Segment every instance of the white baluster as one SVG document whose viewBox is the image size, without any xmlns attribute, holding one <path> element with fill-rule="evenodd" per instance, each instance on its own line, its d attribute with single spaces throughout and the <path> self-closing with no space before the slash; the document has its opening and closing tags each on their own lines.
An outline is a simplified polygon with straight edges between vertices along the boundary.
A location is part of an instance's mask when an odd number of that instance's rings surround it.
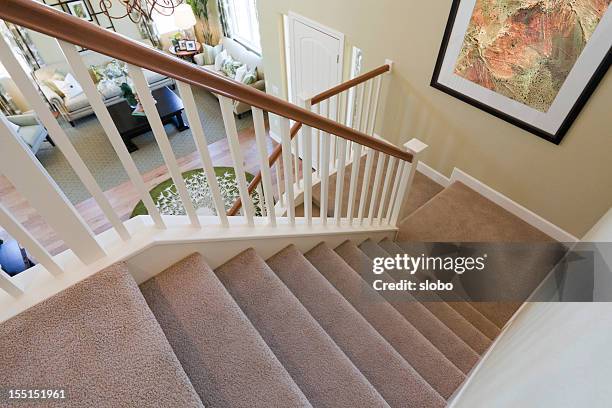
<svg viewBox="0 0 612 408">
<path fill-rule="evenodd" d="M 385 179 L 379 208 L 377 218 L 378 224 L 381 225 L 382 221 L 383 213 L 385 209 L 385 205 L 387 204 L 387 199 L 389 191 L 389 187 L 391 183 L 393 177 L 392 175 L 393 169 L 397 160 L 394 156 L 390 156 L 389 159 L 385 174 Z"/>
<path fill-rule="evenodd" d="M 0 113 L 0 173 L 4 174 L 12 184 L 28 201 L 37 212 L 68 246 L 85 264 L 89 264 L 105 256 L 104 250 L 100 247 L 91 230 L 38 160 L 20 136 L 18 136 L 8 122 L 4 115 Z"/>
<path fill-rule="evenodd" d="M 351 166 L 351 176 L 349 188 L 349 193 L 347 207 L 348 205 L 347 215 L 349 224 L 352 225 L 354 216 L 354 209 L 355 199 L 357 188 L 358 176 L 360 168 L 362 146 L 357 143 L 353 143 L 353 160 Z"/>
<path fill-rule="evenodd" d="M 354 128 L 362 132 L 366 129 L 366 125 L 368 120 L 369 106 L 371 100 L 372 94 L 372 85 L 371 81 L 367 81 L 367 82 L 360 84 L 361 88 L 361 96 L 359 104 L 359 117 L 357 121 L 357 126 L 354 126 Z"/>
<path fill-rule="evenodd" d="M 81 86 L 89 102 L 126 172 L 130 180 L 138 192 L 139 196 L 146 208 L 149 214 L 158 228 L 166 228 L 165 224 L 152 198 L 146 185 L 114 123 L 102 98 L 89 74 L 88 70 L 77 51 L 74 45 L 61 41 L 57 41 L 60 47 L 77 80 Z"/>
<path fill-rule="evenodd" d="M 303 179 L 304 201 L 304 214 L 308 225 L 312 225 L 312 156 L 313 130 L 310 126 L 302 125 L 302 150 L 303 154 L 302 171 Z M 309 98 L 308 100 L 302 100 L 304 108 L 311 111 L 311 102 Z"/>
<path fill-rule="evenodd" d="M 184 180 L 173 151 L 156 106 L 156 102 L 152 95 L 147 81 L 141 68 L 128 64 L 128 72 L 134 84 L 138 96 L 163 158 L 191 223 L 195 227 L 200 227 L 200 223 Z"/>
<path fill-rule="evenodd" d="M 369 123 L 370 124 L 366 123 L 366 133 L 373 136 L 375 128 L 379 102 L 380 98 L 380 94 L 382 82 L 382 76 L 378 76 L 376 79 L 376 83 L 375 87 L 376 89 L 373 98 L 374 105 L 369 108 Z"/>
<path fill-rule="evenodd" d="M 312 129 L 314 141 L 313 153 L 312 158 L 313 156 L 313 166 L 315 169 L 316 177 L 320 179 L 321 175 L 321 164 L 322 166 L 321 159 L 321 130 L 314 128 Z M 321 115 L 321 105 L 320 103 L 310 109 L 318 115 Z"/>
<path fill-rule="evenodd" d="M 272 184 L 269 163 L 268 154 L 266 144 L 266 138 L 267 138 L 264 121 L 263 111 L 253 106 L 252 110 L 259 160 L 262 177 L 263 189 L 265 196 L 265 201 L 270 225 L 275 226 L 276 222 Z M 263 202 L 264 196 L 260 196 L 260 201 Z"/>
<path fill-rule="evenodd" d="M 249 226 L 254 226 L 253 218 L 254 214 L 253 204 L 248 191 L 248 186 L 243 164 L 244 160 L 238 137 L 236 125 L 233 112 L 233 104 L 231 100 L 221 95 L 219 98 L 224 123 L 229 145 L 231 155 L 234 165 L 235 173 L 242 204 L 243 213 Z"/>
<path fill-rule="evenodd" d="M 183 82 L 177 81 L 178 88 L 181 96 L 187 117 L 192 133 L 203 167 L 212 196 L 217 214 L 221 221 L 222 226 L 229 227 L 229 224 L 224 202 L 217 179 L 205 134 L 195 100 L 191 86 Z"/>
<path fill-rule="evenodd" d="M 404 144 L 404 145 L 408 152 L 413 153 L 413 159 L 411 164 L 404 169 L 404 173 L 399 188 L 394 210 L 391 217 L 391 225 L 397 226 L 399 218 L 403 208 L 415 175 L 417 170 L 419 159 L 422 153 L 428 146 L 420 140 L 414 138 Z"/>
<path fill-rule="evenodd" d="M 375 158 L 375 152 L 372 148 L 367 148 L 367 154 L 364 172 L 364 176 L 362 184 L 361 194 L 359 204 L 358 217 L 358 223 L 362 224 L 363 220 L 365 207 L 369 190 L 369 185 L 372 171 L 374 156 Z"/>
<path fill-rule="evenodd" d="M 276 160 L 274 164 L 276 177 L 276 183 L 278 199 L 280 203 L 281 206 L 284 206 L 284 198 L 282 193 L 281 182 L 282 182 L 281 177 L 280 163 L 282 159 L 282 156 Z"/>
<path fill-rule="evenodd" d="M 321 141 L 322 145 L 322 159 L 320 164 L 321 174 L 320 215 L 323 226 L 327 224 L 328 202 L 329 181 L 330 159 L 330 146 L 331 138 L 329 134 L 325 132 L 322 132 L 322 137 Z M 323 101 L 323 111 L 327 118 L 329 115 L 329 101 Z"/>
<path fill-rule="evenodd" d="M 396 200 L 398 190 L 399 186 L 404 170 L 405 166 L 411 164 L 402 160 L 398 160 L 398 164 L 394 178 L 394 182 L 386 214 L 385 221 L 386 224 L 390 224 L 392 214 Z"/>
<path fill-rule="evenodd" d="M 1 264 L 0 267 L 0 289 L 4 290 L 7 293 L 11 296 L 15 298 L 19 297 L 24 293 L 22 289 L 15 284 L 11 279 L 11 278 L 5 271 L 1 269 Z"/>
<path fill-rule="evenodd" d="M 4 206 L 0 203 L 0 225 L 15 239 L 28 250 L 30 254 L 52 274 L 56 276 L 60 275 L 63 271 L 44 247 L 25 229 L 13 215 L 8 212 Z"/>
<path fill-rule="evenodd" d="M 370 204 L 368 218 L 368 224 L 372 226 L 372 223 L 376 206 L 378 200 L 379 184 L 380 186 L 383 171 L 383 167 L 386 159 L 386 155 L 381 152 L 378 152 L 378 160 L 374 180 L 373 187 Z M 382 206 L 382 199 L 380 203 Z"/>
<path fill-rule="evenodd" d="M 337 226 L 341 224 L 342 212 L 342 199 L 344 188 L 345 163 L 346 157 L 346 140 L 343 138 L 338 138 L 338 145 L 339 161 L 337 170 L 336 175 L 336 185 L 334 214 Z"/>
<path fill-rule="evenodd" d="M 294 153 L 293 155 L 293 159 L 295 174 L 294 176 L 297 189 L 300 188 L 301 182 L 300 172 L 299 165 L 299 143 L 301 139 L 301 131 L 300 129 L 291 141 L 292 148 Z"/>
<path fill-rule="evenodd" d="M 285 185 L 286 204 L 290 220 L 292 225 L 295 225 L 295 205 L 293 183 L 292 170 L 290 165 L 292 156 L 291 147 L 291 141 L 289 123 L 289 119 L 283 117 L 279 117 L 280 121 L 282 148 L 283 162 Z"/>
<path fill-rule="evenodd" d="M 130 235 L 97 183 L 95 179 L 85 164 L 61 127 L 20 65 L 4 38 L 0 38 L 0 59 L 28 103 L 33 109 L 53 140 L 77 175 L 121 238 L 125 240 L 129 239 Z"/>
</svg>

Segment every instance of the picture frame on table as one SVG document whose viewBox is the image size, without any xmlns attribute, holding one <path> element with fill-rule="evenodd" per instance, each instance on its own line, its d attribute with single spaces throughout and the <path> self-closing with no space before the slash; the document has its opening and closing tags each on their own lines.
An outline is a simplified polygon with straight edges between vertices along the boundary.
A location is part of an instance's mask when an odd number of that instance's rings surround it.
<svg viewBox="0 0 612 408">
<path fill-rule="evenodd" d="M 67 2 L 66 5 L 69 11 L 72 15 L 87 21 L 93 21 L 93 19 L 86 4 L 84 0 L 74 0 L 76 1 Z"/>
<path fill-rule="evenodd" d="M 178 40 L 178 50 L 181 51 L 186 51 L 187 49 L 186 44 L 186 40 Z"/>
<path fill-rule="evenodd" d="M 574 122 L 612 63 L 612 6 L 593 0 L 586 0 L 578 5 L 584 12 L 576 11 L 569 0 L 550 3 L 554 10 L 545 10 L 534 6 L 527 0 L 453 0 L 451 10 L 431 82 L 431 86 L 484 111 L 558 145 Z"/>
<path fill-rule="evenodd" d="M 197 46 L 196 41 L 192 40 L 187 40 L 185 41 L 186 51 L 195 51 L 197 50 Z"/>
</svg>

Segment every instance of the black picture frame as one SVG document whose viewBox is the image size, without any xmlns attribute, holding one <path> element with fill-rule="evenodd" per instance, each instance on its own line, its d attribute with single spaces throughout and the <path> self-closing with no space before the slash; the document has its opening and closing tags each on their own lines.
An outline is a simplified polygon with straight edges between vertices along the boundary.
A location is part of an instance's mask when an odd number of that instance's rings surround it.
<svg viewBox="0 0 612 408">
<path fill-rule="evenodd" d="M 192 40 L 186 40 L 185 43 L 186 51 L 192 52 L 190 51 L 196 51 L 197 48 L 196 41 Z"/>
<path fill-rule="evenodd" d="M 600 63 L 566 116 L 555 134 L 552 134 L 475 99 L 445 85 L 440 83 L 438 80 L 449 43 L 450 37 L 454 27 L 461 0 L 453 0 L 449 16 L 436 62 L 430 85 L 439 90 L 460 100 L 527 131 L 536 135 L 554 144 L 559 145 L 599 84 L 609 69 L 612 63 L 612 46 L 608 51 L 606 55 Z"/>
<path fill-rule="evenodd" d="M 182 40 L 178 40 L 178 50 L 182 51 L 186 51 L 187 49 L 186 44 L 186 40 L 180 39 Z"/>
</svg>

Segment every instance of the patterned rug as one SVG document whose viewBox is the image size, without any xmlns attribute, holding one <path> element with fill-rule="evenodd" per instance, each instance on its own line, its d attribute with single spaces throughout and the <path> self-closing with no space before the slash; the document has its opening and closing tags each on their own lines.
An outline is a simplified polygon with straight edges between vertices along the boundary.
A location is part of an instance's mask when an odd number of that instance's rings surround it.
<svg viewBox="0 0 612 408">
<path fill-rule="evenodd" d="M 106 191 L 129 180 L 113 148 L 95 115 L 91 115 L 85 118 L 77 120 L 74 128 L 62 121 L 62 125 L 72 143 L 90 170 L 102 189 Z M 37 154 L 38 159 L 74 205 L 91 197 L 58 148 L 52 147 L 47 142 Z M 211 144 L 226 137 L 224 125 L 218 100 L 208 92 L 194 87 L 194 95 L 208 143 Z M 164 161 L 151 131 L 132 140 L 140 149 L 131 155 L 140 172 L 145 173 L 163 165 Z M 177 159 L 197 151 L 190 130 L 178 132 L 173 124 L 168 124 L 165 128 Z M 246 115 L 241 119 L 236 118 L 237 127 L 239 131 L 253 126 L 251 115 Z"/>
<path fill-rule="evenodd" d="M 217 215 L 209 185 L 203 169 L 197 169 L 182 173 L 190 196 L 199 215 Z M 153 188 L 150 193 L 156 206 L 162 215 L 182 215 L 186 214 L 175 185 L 171 178 Z M 215 167 L 215 173 L 224 202 L 226 211 L 230 209 L 239 196 L 239 192 L 234 169 L 229 167 Z M 255 190 L 251 195 L 257 216 L 262 216 L 259 194 Z M 133 210 L 131 217 L 149 214 L 141 200 Z M 251 174 L 245 173 L 248 183 L 255 177 Z"/>
</svg>

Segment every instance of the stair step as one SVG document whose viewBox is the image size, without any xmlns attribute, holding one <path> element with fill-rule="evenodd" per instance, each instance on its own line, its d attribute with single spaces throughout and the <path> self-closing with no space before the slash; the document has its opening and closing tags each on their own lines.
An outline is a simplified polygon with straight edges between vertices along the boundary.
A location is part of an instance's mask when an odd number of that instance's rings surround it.
<svg viewBox="0 0 612 408">
<path fill-rule="evenodd" d="M 62 406 L 81 407 L 204 407 L 135 282 L 124 264 L 116 264 L 74 285 L 0 325 L 0 383 L 3 389 L 15 389 L 66 388 L 66 401 L 58 404 Z M 14 406 L 40 406 L 24 401 Z M 38 401 L 41 406 L 56 406 L 50 402 Z"/>
<path fill-rule="evenodd" d="M 351 305 L 292 244 L 266 261 L 269 266 L 293 293 L 383 397 L 391 407 L 444 407 L 446 402 Z"/>
<path fill-rule="evenodd" d="M 332 407 L 351 407 L 355 406 L 384 407 L 388 406 L 382 397 L 353 364 L 298 300 L 253 249 L 248 249 L 215 270 L 216 274 L 243 311 L 313 406 Z"/>
<path fill-rule="evenodd" d="M 500 329 L 492 322 L 466 301 L 453 291 L 438 291 L 437 293 L 445 302 L 459 313 L 481 332 L 486 335 L 489 339 L 493 340 L 500 334 Z M 385 238 L 378 244 L 384 249 L 392 255 L 408 253 L 403 249 L 394 242 Z"/>
<path fill-rule="evenodd" d="M 448 399 L 465 378 L 464 374 L 454 365 L 429 341 L 396 310 L 375 291 L 337 254 L 324 243 L 322 243 L 305 254 L 306 258 L 342 295 L 396 350 L 443 398 Z"/>
<path fill-rule="evenodd" d="M 468 373 L 478 360 L 478 354 L 473 350 L 461 339 L 422 305 L 418 302 L 408 293 L 391 293 L 387 291 L 381 291 L 380 294 L 397 310 L 439 350 L 464 373 Z M 394 279 L 387 274 L 373 275 L 372 260 L 352 242 L 348 241 L 334 250 L 370 285 L 374 279 L 380 279 L 386 282 L 394 282 Z"/>
<path fill-rule="evenodd" d="M 483 354 L 491 344 L 491 340 L 482 333 L 460 314 L 446 303 L 435 293 L 429 291 L 425 293 L 419 293 L 418 291 L 411 293 L 417 301 L 450 329 L 475 351 L 479 354 Z M 373 241 L 368 239 L 358 246 L 362 251 L 372 259 L 378 257 L 390 257 L 391 255 L 380 246 Z M 404 279 L 414 279 L 415 281 L 419 279 L 417 275 L 409 275 L 405 272 L 400 270 L 391 270 L 387 272 L 391 277 L 397 281 Z"/>
<path fill-rule="evenodd" d="M 223 406 L 240 407 L 265 407 L 287 405 L 294 407 L 311 407 L 309 402 L 210 268 L 200 254 L 193 254 L 139 286 L 143 294 L 205 406 L 219 407 Z"/>
</svg>

